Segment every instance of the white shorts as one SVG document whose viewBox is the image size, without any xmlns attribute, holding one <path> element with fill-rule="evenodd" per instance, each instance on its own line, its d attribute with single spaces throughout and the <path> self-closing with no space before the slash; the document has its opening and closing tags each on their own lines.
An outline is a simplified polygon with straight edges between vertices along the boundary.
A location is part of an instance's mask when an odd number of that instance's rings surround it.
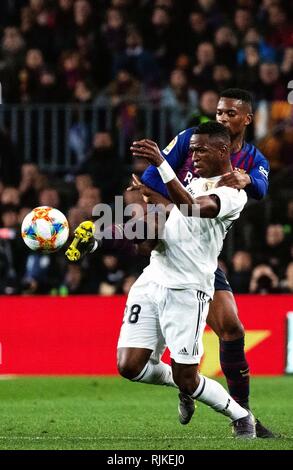
<svg viewBox="0 0 293 470">
<path fill-rule="evenodd" d="M 202 338 L 208 312 L 210 297 L 203 292 L 191 289 L 170 289 L 147 279 L 142 275 L 131 288 L 128 297 L 118 343 L 118 348 L 123 347 L 145 348 L 153 351 L 152 358 L 155 362 L 159 361 L 167 345 L 169 349 L 171 358 L 177 363 L 186 364 L 199 364 L 203 351 Z"/>
</svg>

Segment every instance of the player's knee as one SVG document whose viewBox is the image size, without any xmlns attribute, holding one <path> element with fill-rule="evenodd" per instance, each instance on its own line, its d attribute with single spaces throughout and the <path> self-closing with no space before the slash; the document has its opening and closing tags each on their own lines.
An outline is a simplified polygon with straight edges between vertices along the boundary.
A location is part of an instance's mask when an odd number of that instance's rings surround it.
<svg viewBox="0 0 293 470">
<path fill-rule="evenodd" d="M 123 377 L 127 379 L 132 380 L 140 374 L 144 366 L 130 359 L 124 358 L 118 358 L 117 366 L 118 368 L 119 374 Z"/>
<path fill-rule="evenodd" d="M 186 393 L 191 395 L 196 389 L 199 383 L 199 376 L 197 371 L 197 367 L 194 365 L 187 365 L 179 364 L 172 360 L 172 369 L 173 379 L 175 383 L 182 392 Z"/>
<path fill-rule="evenodd" d="M 212 316 L 207 320 L 208 325 L 213 329 L 220 339 L 229 341 L 239 339 L 237 338 L 243 337 L 245 333 L 244 328 L 240 320 L 239 320 L 237 308 L 235 303 L 228 302 L 221 305 L 219 302 L 213 312 Z"/>
<path fill-rule="evenodd" d="M 244 336 L 245 332 L 244 328 L 241 322 L 238 317 L 234 316 L 233 320 L 222 322 L 224 323 L 220 325 L 220 332 L 219 336 L 221 340 L 228 341 L 235 340 Z"/>
</svg>

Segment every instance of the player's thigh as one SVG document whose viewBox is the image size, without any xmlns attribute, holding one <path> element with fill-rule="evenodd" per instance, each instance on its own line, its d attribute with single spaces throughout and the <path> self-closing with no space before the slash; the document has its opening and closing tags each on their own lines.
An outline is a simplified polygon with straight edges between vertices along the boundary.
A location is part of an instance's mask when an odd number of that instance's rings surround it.
<svg viewBox="0 0 293 470">
<path fill-rule="evenodd" d="M 157 307 L 155 300 L 156 295 L 156 285 L 151 282 L 143 282 L 143 278 L 133 285 L 129 293 L 125 309 L 123 321 L 118 342 L 118 348 L 144 349 L 152 351 L 156 349 L 157 344 L 160 337 L 160 328 Z M 130 356 L 131 352 L 129 352 L 128 357 Z"/>
<path fill-rule="evenodd" d="M 203 353 L 202 338 L 208 312 L 209 302 L 209 297 L 202 292 L 189 289 L 180 290 L 172 289 L 167 289 L 166 301 L 164 307 L 159 313 L 161 328 L 164 337 L 172 359 L 178 364 L 198 364 Z"/>
<path fill-rule="evenodd" d="M 228 341 L 238 339 L 244 335 L 244 328 L 238 316 L 238 311 L 234 296 L 232 292 L 227 290 L 216 290 L 212 301 L 209 307 L 209 311 L 207 319 L 207 323 L 213 330 L 217 334 L 220 339 Z"/>
</svg>

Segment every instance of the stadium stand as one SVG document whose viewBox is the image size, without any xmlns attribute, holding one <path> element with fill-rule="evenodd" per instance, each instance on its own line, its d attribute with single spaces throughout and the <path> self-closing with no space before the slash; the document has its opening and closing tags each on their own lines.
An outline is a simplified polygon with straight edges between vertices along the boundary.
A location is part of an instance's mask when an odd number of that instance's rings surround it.
<svg viewBox="0 0 293 470">
<path fill-rule="evenodd" d="M 48 204 L 60 209 L 67 215 L 71 228 L 90 216 L 92 207 L 99 202 L 112 203 L 114 195 L 123 193 L 133 172 L 141 175 L 146 163 L 131 160 L 129 146 L 132 140 L 146 135 L 157 140 L 163 148 L 174 135 L 183 129 L 213 117 L 218 95 L 225 87 L 238 86 L 252 91 L 255 102 L 255 120 L 246 138 L 254 141 L 269 160 L 271 168 L 269 196 L 262 202 L 250 202 L 234 230 L 229 233 L 220 262 L 227 273 L 234 291 L 242 293 L 293 293 L 293 110 L 289 84 L 293 77 L 293 26 L 291 21 L 293 10 L 291 1 L 271 0 L 255 1 L 175 0 L 17 0 L 0 4 L 0 80 L 2 87 L 3 103 L 0 107 L 0 269 L 1 273 L 0 294 L 47 294 L 58 295 L 96 293 L 107 295 L 126 293 L 146 263 L 145 259 L 134 256 L 130 258 L 116 253 L 100 252 L 74 266 L 67 264 L 62 253 L 51 256 L 41 256 L 25 249 L 19 237 L 19 228 L 24 216 L 35 206 Z"/>
</svg>

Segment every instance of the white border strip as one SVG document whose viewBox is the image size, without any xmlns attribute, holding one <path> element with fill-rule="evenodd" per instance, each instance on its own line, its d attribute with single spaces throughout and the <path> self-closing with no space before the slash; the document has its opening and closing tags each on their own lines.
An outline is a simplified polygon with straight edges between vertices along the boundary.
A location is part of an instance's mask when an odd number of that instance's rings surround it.
<svg viewBox="0 0 293 470">
<path fill-rule="evenodd" d="M 285 372 L 289 374 L 293 373 L 293 313 L 292 311 L 287 313 L 287 333 L 286 354 L 286 367 Z"/>
</svg>

